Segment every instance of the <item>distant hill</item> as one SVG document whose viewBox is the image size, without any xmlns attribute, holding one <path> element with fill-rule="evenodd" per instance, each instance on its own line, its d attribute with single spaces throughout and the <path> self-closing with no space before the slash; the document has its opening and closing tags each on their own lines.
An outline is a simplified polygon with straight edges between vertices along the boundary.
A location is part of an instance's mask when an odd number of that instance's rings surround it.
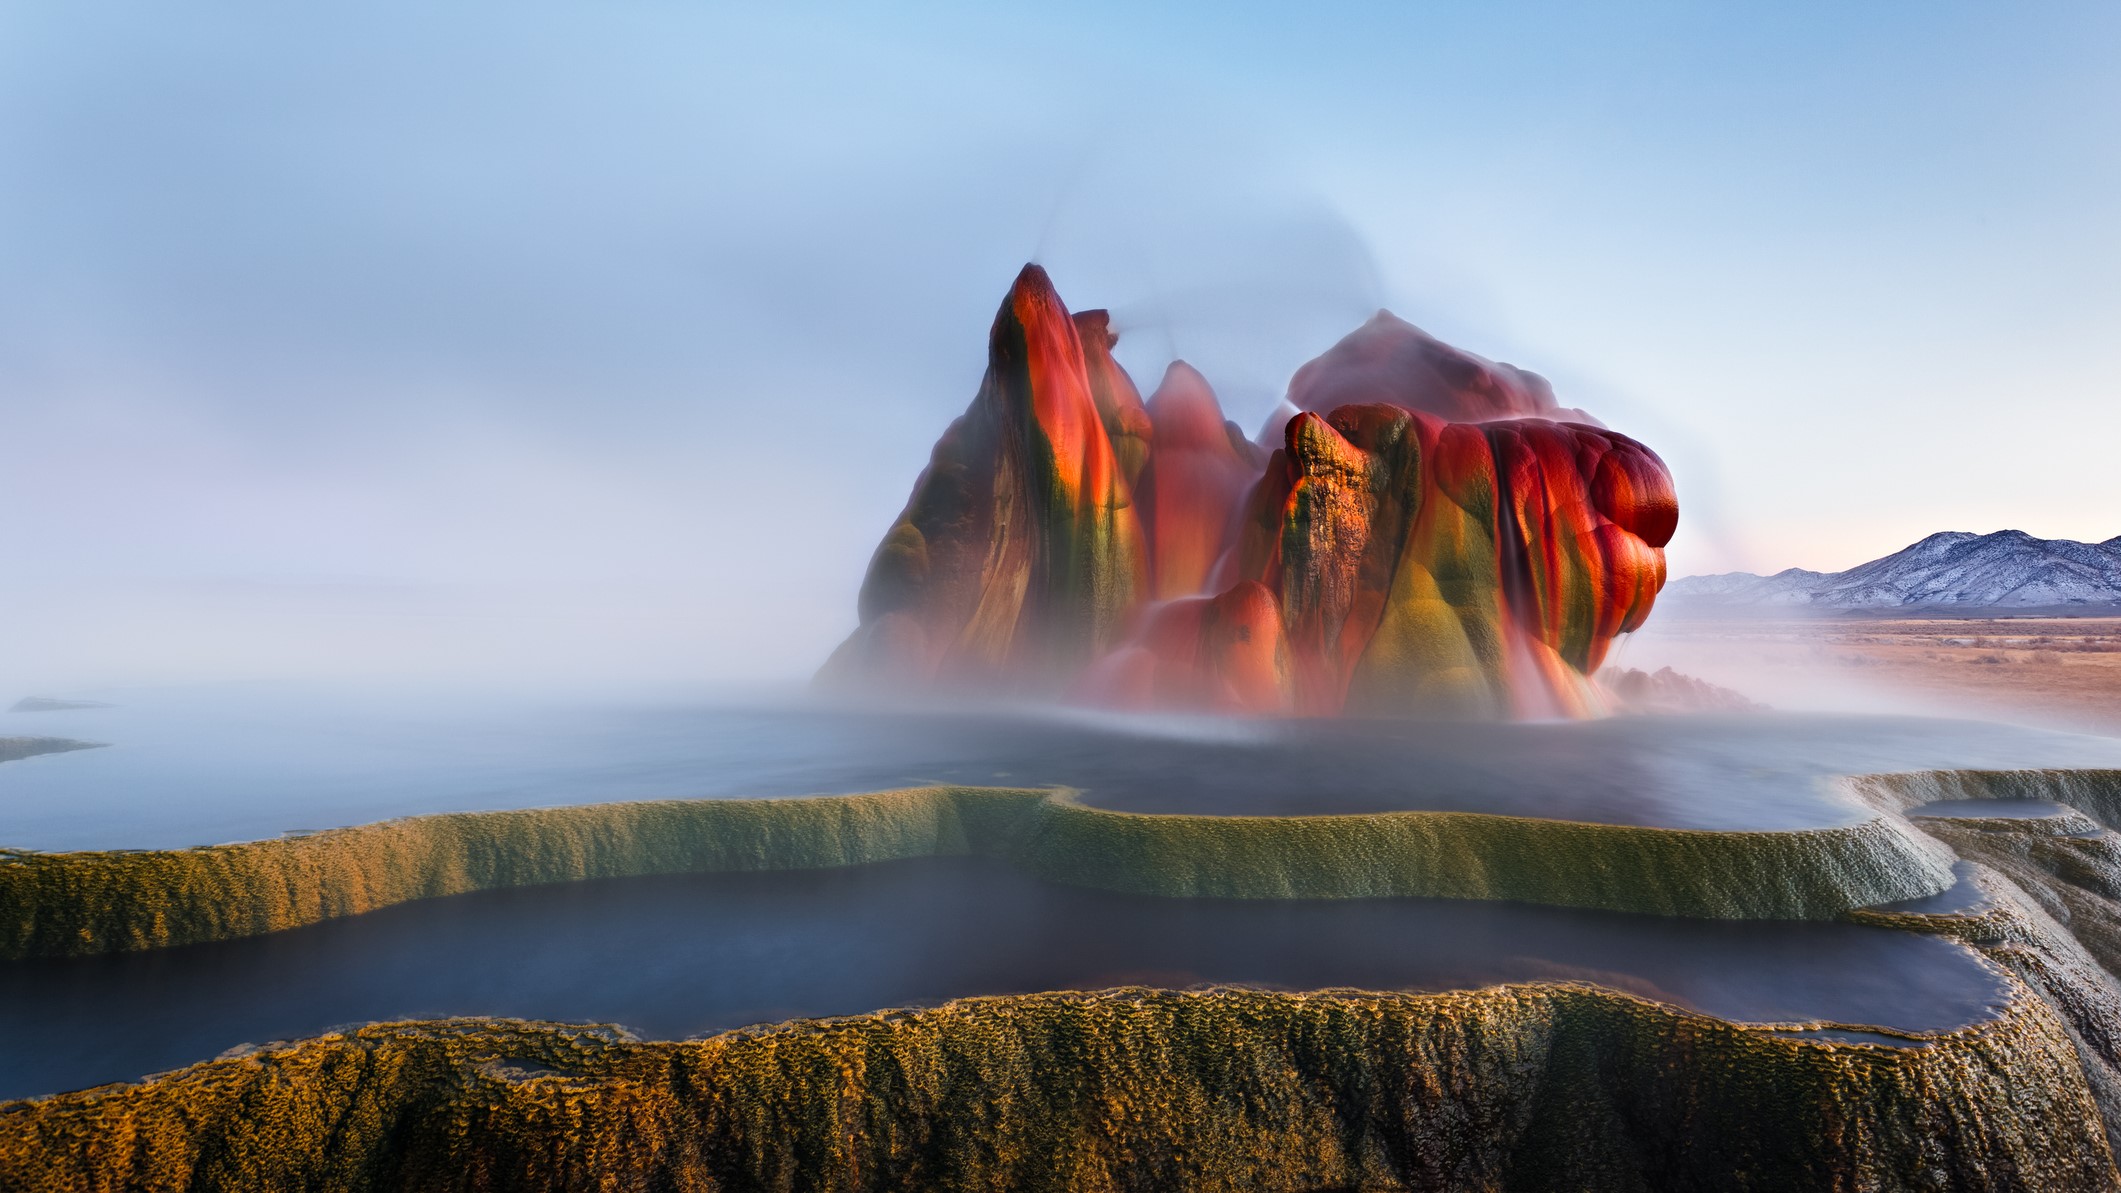
<svg viewBox="0 0 2121 1193">
<path fill-rule="evenodd" d="M 59 699 L 44 697 L 33 696 L 23 698 L 9 708 L 9 712 L 35 712 L 81 710 L 107 708 L 112 706 L 103 702 Z"/>
<path fill-rule="evenodd" d="M 0 736 L 0 762 L 16 761 L 40 755 L 100 748 L 105 744 L 58 738 L 40 737 Z"/>
<path fill-rule="evenodd" d="M 1666 585 L 1664 599 L 1684 607 L 1802 607 L 1826 610 L 1873 611 L 1890 609 L 1995 610 L 2031 611 L 2095 607 L 2121 610 L 2121 535 L 2101 543 L 2040 539 L 2015 529 L 1983 535 L 1942 531 L 1895 553 L 1836 574 L 1791 569 L 1768 576 L 1736 573 L 1681 578 Z"/>
</svg>

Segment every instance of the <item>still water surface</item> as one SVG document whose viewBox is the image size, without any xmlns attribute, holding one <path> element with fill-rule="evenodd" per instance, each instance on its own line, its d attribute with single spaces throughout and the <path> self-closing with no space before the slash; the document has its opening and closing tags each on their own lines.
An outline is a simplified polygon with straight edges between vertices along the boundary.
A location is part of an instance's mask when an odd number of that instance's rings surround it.
<svg viewBox="0 0 2121 1193">
<path fill-rule="evenodd" d="M 961 996 L 1117 986 L 1239 983 L 1289 989 L 1437 990 L 1530 979 L 1580 979 L 1741 1021 L 1947 1030 L 1988 1016 L 2005 992 L 1997 973 L 1958 942 L 1838 922 L 1710 922 L 1484 902 L 1414 899 L 1306 902 L 1162 899 L 1070 888 L 1039 881 L 986 858 L 909 860 L 829 871 L 650 877 L 495 891 L 423 901 L 261 937 L 130 955 L 0 964 L 0 1099 L 56 1092 L 180 1067 L 242 1044 L 299 1038 L 355 1022 L 474 1014 L 622 1024 L 650 1038 L 682 1038 L 754 1023 L 934 1003 Z"/>
<path fill-rule="evenodd" d="M 642 799 L 851 792 L 933 782 L 1080 787 L 1091 804 L 1139 811 L 1310 814 L 1428 808 L 1709 829 L 1778 829 L 1845 823 L 1864 814 L 1827 796 L 1818 781 L 1835 773 L 1928 767 L 2121 766 L 2121 740 L 1966 721 L 1811 715 L 1637 718 L 1566 724 L 1451 724 L 1353 721 L 1255 722 L 1000 708 L 976 712 L 858 711 L 799 705 L 737 707 L 724 702 L 535 701 L 518 697 L 251 685 L 101 692 L 116 708 L 0 715 L 0 734 L 63 736 L 109 743 L 109 747 L 0 764 L 0 846 L 35 849 L 166 848 L 266 837 L 421 813 Z"/>
</svg>

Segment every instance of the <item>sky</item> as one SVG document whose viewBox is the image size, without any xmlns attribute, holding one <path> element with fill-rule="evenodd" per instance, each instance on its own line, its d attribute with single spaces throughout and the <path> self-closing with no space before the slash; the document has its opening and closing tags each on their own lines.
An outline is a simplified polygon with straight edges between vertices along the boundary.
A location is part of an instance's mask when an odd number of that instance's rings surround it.
<svg viewBox="0 0 2121 1193">
<path fill-rule="evenodd" d="M 1264 420 L 1293 370 L 1382 305 L 1461 347 L 1547 374 L 1562 399 L 1653 445 L 1675 469 L 1683 512 L 1672 572 L 1848 567 L 1945 528 L 2102 540 L 2121 532 L 2121 5 L 1947 3 L 874 6 L 480 3 L 0 3 L 0 679 L 47 686 L 311 670 L 799 679 L 852 627 L 859 577 L 941 430 L 973 395 L 992 312 L 1023 261 L 1043 262 L 1073 308 L 1112 308 L 1122 357 L 1146 392 L 1174 353 L 1202 368 L 1244 425 Z"/>
</svg>

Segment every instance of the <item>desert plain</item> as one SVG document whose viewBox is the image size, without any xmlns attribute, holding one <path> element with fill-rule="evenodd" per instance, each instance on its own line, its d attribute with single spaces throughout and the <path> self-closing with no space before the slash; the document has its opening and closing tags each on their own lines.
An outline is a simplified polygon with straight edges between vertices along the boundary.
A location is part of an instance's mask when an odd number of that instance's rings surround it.
<svg viewBox="0 0 2121 1193">
<path fill-rule="evenodd" d="M 1660 618 L 1616 661 L 1639 667 L 1652 662 L 1692 673 L 1778 707 L 1825 703 L 2025 721 L 2096 733 L 2121 733 L 2121 609 L 2082 614 L 1961 616 L 1930 614 L 1907 616 L 1679 615 Z"/>
</svg>

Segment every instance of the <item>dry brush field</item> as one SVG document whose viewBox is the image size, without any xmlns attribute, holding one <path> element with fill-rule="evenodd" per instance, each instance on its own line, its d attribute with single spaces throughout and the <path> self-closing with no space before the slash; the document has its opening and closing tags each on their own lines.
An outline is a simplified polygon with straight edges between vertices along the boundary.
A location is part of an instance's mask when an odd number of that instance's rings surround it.
<svg viewBox="0 0 2121 1193">
<path fill-rule="evenodd" d="M 1771 701 L 1798 684 L 1865 690 L 1931 707 L 2018 718 L 2034 717 L 2096 732 L 2121 733 L 2121 616 L 2058 617 L 1918 618 L 1676 618 L 1655 627 L 1657 649 L 1683 671 L 1690 668 Z"/>
</svg>

